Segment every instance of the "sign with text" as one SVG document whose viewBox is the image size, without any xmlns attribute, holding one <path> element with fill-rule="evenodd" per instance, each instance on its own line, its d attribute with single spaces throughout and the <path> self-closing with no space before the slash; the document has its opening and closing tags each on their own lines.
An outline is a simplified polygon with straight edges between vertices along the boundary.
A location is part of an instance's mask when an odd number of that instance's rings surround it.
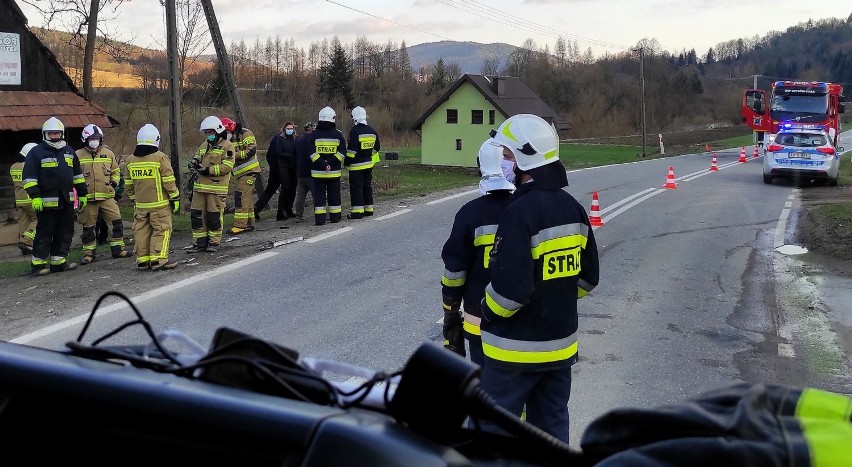
<svg viewBox="0 0 852 467">
<path fill-rule="evenodd" d="M 20 35 L 16 33 L 10 33 L 0 32 L 0 85 L 21 85 L 22 66 L 21 61 L 21 48 Z"/>
</svg>

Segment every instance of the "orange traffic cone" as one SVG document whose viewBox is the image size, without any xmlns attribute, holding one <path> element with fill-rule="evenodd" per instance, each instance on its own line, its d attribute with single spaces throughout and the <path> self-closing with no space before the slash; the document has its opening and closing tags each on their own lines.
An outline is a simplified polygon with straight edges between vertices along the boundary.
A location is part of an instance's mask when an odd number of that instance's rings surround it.
<svg viewBox="0 0 852 467">
<path fill-rule="evenodd" d="M 709 170 L 714 172 L 719 170 L 718 168 L 717 161 L 717 157 L 716 153 L 713 153 L 713 155 L 710 168 Z"/>
<path fill-rule="evenodd" d="M 593 191 L 593 196 L 592 200 L 590 217 L 589 218 L 591 226 L 596 227 L 600 227 L 605 226 L 603 222 L 600 215 L 600 211 L 598 193 Z"/>
<path fill-rule="evenodd" d="M 752 158 L 758 158 L 759 156 L 758 148 L 756 144 L 754 147 Z"/>
<path fill-rule="evenodd" d="M 677 189 L 677 185 L 675 179 L 673 168 L 671 165 L 668 172 L 666 184 L 662 187 L 669 189 Z"/>
<path fill-rule="evenodd" d="M 740 156 L 738 162 L 739 163 L 746 163 L 747 161 L 746 155 L 745 152 L 745 147 L 742 147 Z"/>
</svg>

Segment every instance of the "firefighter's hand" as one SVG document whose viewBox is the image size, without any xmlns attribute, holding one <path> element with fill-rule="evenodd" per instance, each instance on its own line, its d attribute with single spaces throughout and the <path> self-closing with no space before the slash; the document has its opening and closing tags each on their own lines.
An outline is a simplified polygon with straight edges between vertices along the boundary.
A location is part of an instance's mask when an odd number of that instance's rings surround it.
<svg viewBox="0 0 852 467">
<path fill-rule="evenodd" d="M 112 180 L 111 179 L 109 183 L 108 181 L 108 185 L 112 187 L 113 189 L 117 188 L 118 184 L 118 183 Z"/>
<path fill-rule="evenodd" d="M 201 167 L 200 161 L 198 159 L 194 158 L 189 162 L 188 167 L 191 170 L 199 170 Z"/>
<path fill-rule="evenodd" d="M 202 175 L 210 175 L 210 168 L 208 167 L 200 167 L 202 168 L 198 169 L 198 173 Z"/>
<path fill-rule="evenodd" d="M 32 207 L 35 212 L 40 212 L 42 211 L 44 207 L 44 203 L 42 198 L 38 197 L 39 198 L 33 198 L 32 201 Z"/>
<path fill-rule="evenodd" d="M 463 357 L 466 356 L 465 345 L 464 346 L 463 322 L 461 314 L 457 311 L 445 311 L 443 325 L 443 335 L 444 339 L 443 344 L 445 348 Z"/>
<path fill-rule="evenodd" d="M 82 196 L 78 198 L 79 200 L 79 205 L 81 209 L 83 208 L 87 205 L 88 199 L 86 196 Z"/>
<path fill-rule="evenodd" d="M 173 213 L 178 214 L 179 212 L 180 207 L 180 203 L 179 199 L 173 199 L 169 201 L 171 202 L 172 208 Z"/>
</svg>

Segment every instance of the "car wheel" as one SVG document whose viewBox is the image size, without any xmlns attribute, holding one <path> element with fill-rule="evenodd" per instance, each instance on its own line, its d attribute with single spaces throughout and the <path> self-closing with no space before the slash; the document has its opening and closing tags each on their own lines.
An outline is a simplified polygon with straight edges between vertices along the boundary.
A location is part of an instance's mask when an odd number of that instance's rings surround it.
<svg viewBox="0 0 852 467">
<path fill-rule="evenodd" d="M 766 184 L 772 184 L 772 176 L 764 174 L 763 177 L 763 182 Z"/>
<path fill-rule="evenodd" d="M 828 181 L 828 185 L 834 187 L 838 186 L 838 178 L 836 177 L 832 179 L 829 179 Z"/>
</svg>

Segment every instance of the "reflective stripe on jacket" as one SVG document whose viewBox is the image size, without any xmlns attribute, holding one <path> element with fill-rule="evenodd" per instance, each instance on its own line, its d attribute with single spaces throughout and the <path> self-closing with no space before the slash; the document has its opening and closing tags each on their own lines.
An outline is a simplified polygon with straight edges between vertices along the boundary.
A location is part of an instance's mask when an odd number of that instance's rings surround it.
<svg viewBox="0 0 852 467">
<path fill-rule="evenodd" d="M 87 199 L 96 201 L 115 198 L 115 192 L 113 187 L 109 182 L 113 182 L 117 185 L 120 180 L 120 169 L 114 153 L 107 147 L 102 145 L 98 149 L 96 153 L 94 154 L 86 148 L 82 148 L 76 151 L 84 175 L 88 190 Z"/>
<path fill-rule="evenodd" d="M 227 195 L 229 187 L 230 177 L 235 164 L 234 159 L 234 147 L 228 140 L 221 140 L 215 145 L 211 145 L 206 142 L 201 144 L 194 157 L 200 161 L 202 167 L 209 167 L 210 171 L 209 175 L 205 175 L 199 174 L 197 179 L 193 186 L 194 192 L 203 193 L 211 193 Z"/>
<path fill-rule="evenodd" d="M 169 206 L 169 200 L 179 200 L 179 192 L 175 180 L 175 176 L 169 158 L 161 151 L 144 156 L 128 156 L 125 166 L 125 189 L 129 199 L 133 201 L 137 210 L 154 210 Z"/>
<path fill-rule="evenodd" d="M 577 299 L 594 288 L 599 278 L 597 246 L 584 208 L 568 193 L 560 189 L 544 189 L 531 182 L 520 186 L 513 201 L 502 215 L 496 234 L 490 260 L 491 281 L 485 288 L 482 329 L 483 352 L 488 360 L 504 367 L 553 369 L 572 365 L 577 359 Z"/>
<path fill-rule="evenodd" d="M 86 196 L 88 192 L 83 174 L 78 159 L 70 147 L 66 145 L 58 149 L 42 141 L 35 147 L 31 149 L 26 158 L 22 174 L 22 181 L 23 187 L 31 198 L 43 198 L 45 208 L 58 208 L 73 204 L 73 193 L 72 189 L 76 189 L 78 197 Z"/>
<path fill-rule="evenodd" d="M 470 334 L 480 336 L 480 302 L 484 297 L 486 285 L 490 282 L 490 271 L 488 262 L 498 224 L 502 214 L 511 201 L 511 195 L 507 190 L 482 196 L 468 202 L 456 213 L 451 232 L 443 247 L 441 255 L 445 269 L 441 279 L 443 304 L 448 310 L 453 305 L 463 301 L 465 312 L 464 329 Z"/>
<path fill-rule="evenodd" d="M 346 165 L 350 171 L 371 169 L 378 160 L 378 152 L 380 149 L 380 142 L 376 131 L 368 125 L 358 123 L 351 129 L 347 146 Z"/>
<path fill-rule="evenodd" d="M 239 135 L 235 135 L 231 141 L 234 147 L 234 164 L 233 173 L 234 177 L 239 177 L 246 174 L 260 173 L 261 171 L 259 162 L 256 156 L 256 138 L 250 130 L 243 128 Z"/>
<path fill-rule="evenodd" d="M 20 161 L 14 163 L 10 168 L 10 174 L 13 184 L 15 192 L 15 202 L 16 206 L 31 206 L 32 202 L 31 199 L 23 187 L 23 174 L 24 162 Z"/>
<path fill-rule="evenodd" d="M 336 129 L 332 128 L 327 130 L 316 129 L 308 136 L 308 146 L 312 152 L 309 157 L 311 164 L 310 168 L 311 170 L 310 175 L 314 178 L 337 178 L 341 177 L 341 168 L 345 157 L 343 152 L 346 147 L 346 142 L 341 132 Z"/>
</svg>

